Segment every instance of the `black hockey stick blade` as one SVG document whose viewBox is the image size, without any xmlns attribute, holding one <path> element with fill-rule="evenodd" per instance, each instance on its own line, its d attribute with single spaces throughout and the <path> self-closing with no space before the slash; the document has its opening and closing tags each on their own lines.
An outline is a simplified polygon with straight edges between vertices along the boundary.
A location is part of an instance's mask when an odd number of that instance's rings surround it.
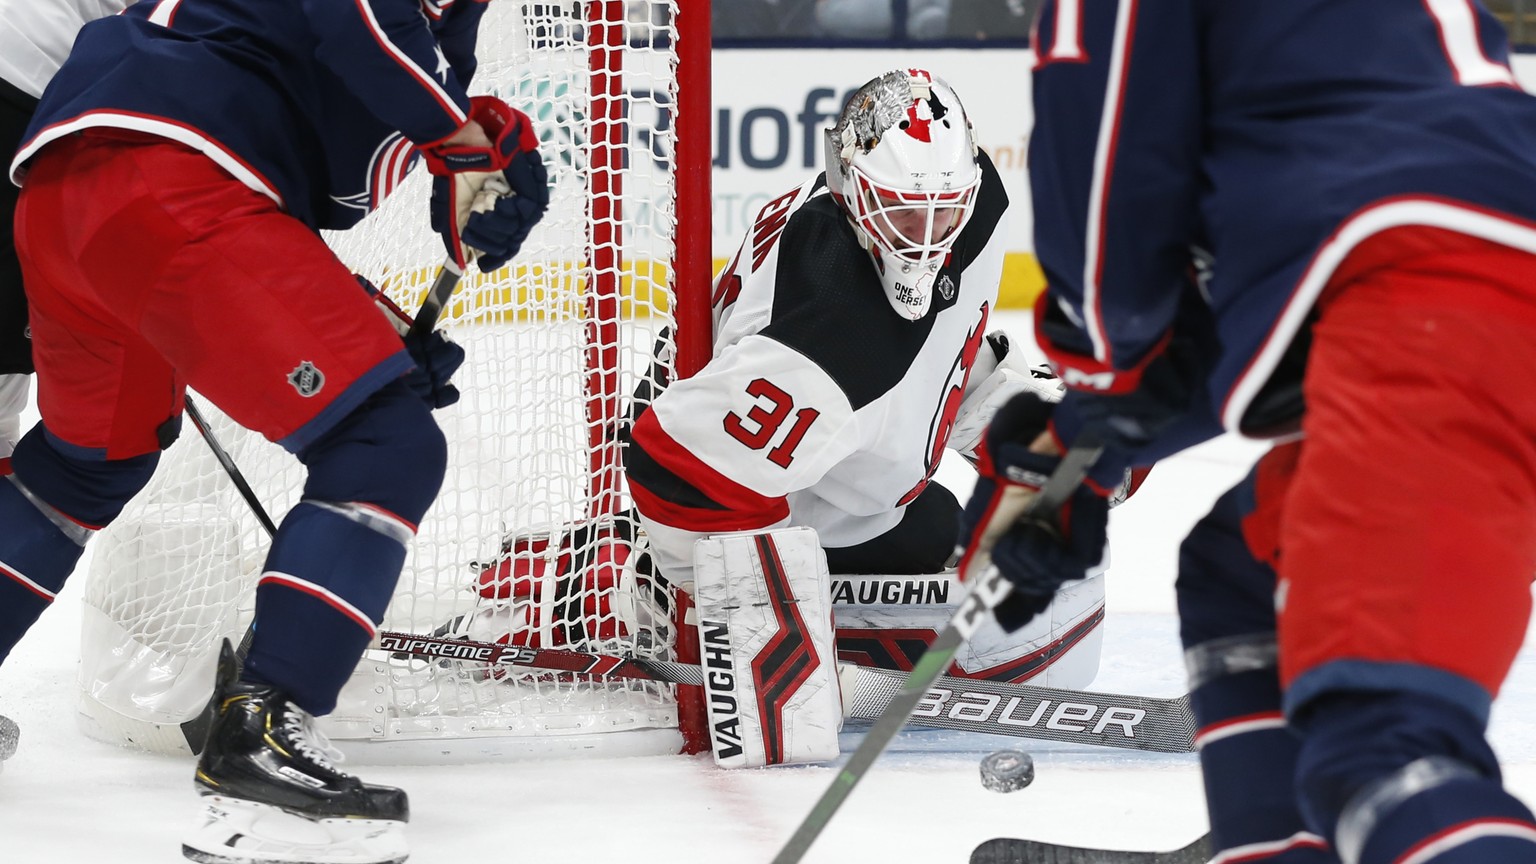
<svg viewBox="0 0 1536 864">
<path fill-rule="evenodd" d="M 947 670 L 961 646 L 988 617 L 992 608 L 1009 594 L 1010 585 L 994 567 L 987 567 L 984 573 L 969 580 L 953 617 L 918 659 L 901 687 L 869 729 L 861 743 L 776 856 L 771 864 L 797 864 L 803 857 L 855 787 L 904 726 L 933 683 Z M 1019 519 L 1038 519 L 1053 523 L 1062 504 L 1073 494 L 1104 450 L 1096 436 L 1084 433 L 1066 454 L 1042 488 L 1021 512 Z"/>
<path fill-rule="evenodd" d="M 1064 845 L 1031 840 L 1000 838 L 983 842 L 971 855 L 969 864 L 1206 864 L 1211 855 L 1210 834 L 1205 834 L 1183 848 L 1164 852 L 1108 850 Z"/>
<path fill-rule="evenodd" d="M 441 313 L 459 284 L 463 273 L 451 258 L 442 265 L 436 278 L 414 318 L 410 331 L 412 335 L 419 337 L 427 335 L 435 328 Z"/>
</svg>

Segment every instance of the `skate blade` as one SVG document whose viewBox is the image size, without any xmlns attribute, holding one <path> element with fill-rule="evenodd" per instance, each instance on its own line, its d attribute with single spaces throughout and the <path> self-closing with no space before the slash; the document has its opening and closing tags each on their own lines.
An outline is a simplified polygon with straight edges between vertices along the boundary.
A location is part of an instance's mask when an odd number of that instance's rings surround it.
<svg viewBox="0 0 1536 864">
<path fill-rule="evenodd" d="M 204 797 L 196 825 L 182 845 L 183 856 L 200 864 L 402 864 L 408 857 L 404 823 L 390 820 L 334 819 L 309 819 L 272 806 L 214 795 Z"/>
</svg>

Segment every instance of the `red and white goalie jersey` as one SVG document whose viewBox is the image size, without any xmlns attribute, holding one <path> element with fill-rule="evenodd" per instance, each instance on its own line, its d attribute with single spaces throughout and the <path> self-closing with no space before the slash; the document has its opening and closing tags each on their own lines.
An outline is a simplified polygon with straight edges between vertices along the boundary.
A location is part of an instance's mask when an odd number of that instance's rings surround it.
<svg viewBox="0 0 1536 864">
<path fill-rule="evenodd" d="M 713 284 L 713 358 L 697 375 L 670 384 L 636 420 L 625 459 L 629 486 L 661 572 L 676 582 L 689 583 L 694 540 L 706 534 L 798 525 L 814 528 L 825 548 L 845 548 L 876 538 L 900 523 L 905 507 L 922 492 L 939 463 L 967 389 L 984 375 L 971 376 L 996 302 L 1004 255 L 1007 196 L 991 160 L 980 153 L 982 181 L 972 214 L 931 286 L 931 307 L 915 322 L 895 312 L 867 251 L 820 176 L 763 207 L 738 253 Z"/>
</svg>

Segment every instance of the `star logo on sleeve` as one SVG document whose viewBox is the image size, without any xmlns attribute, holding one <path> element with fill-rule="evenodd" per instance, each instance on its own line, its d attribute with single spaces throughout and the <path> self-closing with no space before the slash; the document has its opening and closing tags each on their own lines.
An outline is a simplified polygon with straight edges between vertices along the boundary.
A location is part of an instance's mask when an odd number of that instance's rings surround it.
<svg viewBox="0 0 1536 864">
<path fill-rule="evenodd" d="M 434 74 L 442 79 L 442 83 L 447 84 L 450 67 L 440 45 L 434 48 L 438 63 Z"/>
</svg>

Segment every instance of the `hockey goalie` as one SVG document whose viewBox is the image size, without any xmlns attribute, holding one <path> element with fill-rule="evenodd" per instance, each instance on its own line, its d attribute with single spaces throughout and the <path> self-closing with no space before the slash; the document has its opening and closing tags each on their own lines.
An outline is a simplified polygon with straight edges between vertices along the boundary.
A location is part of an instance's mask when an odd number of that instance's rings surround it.
<svg viewBox="0 0 1536 864">
<path fill-rule="evenodd" d="M 825 137 L 828 170 L 763 207 L 740 249 L 712 286 L 713 358 L 700 372 L 657 393 L 633 424 L 625 464 L 629 486 L 660 575 L 692 593 L 697 612 L 711 725 L 733 733 L 714 736 L 714 757 L 723 766 L 750 766 L 834 758 L 842 715 L 837 676 L 839 658 L 905 669 L 948 618 L 953 574 L 947 567 L 957 542 L 959 502 L 932 478 L 946 447 L 965 454 L 976 445 L 993 410 L 1021 391 L 1050 404 L 1059 398 L 1059 382 L 1030 366 L 1002 332 L 988 332 L 1001 277 L 1008 201 L 997 171 L 979 147 L 954 89 L 924 70 L 898 70 L 873 79 L 856 92 Z M 1052 609 L 1015 634 L 993 629 L 971 644 L 955 673 L 1080 688 L 1097 673 L 1103 582 L 1093 577 L 1058 597 Z"/>
</svg>

